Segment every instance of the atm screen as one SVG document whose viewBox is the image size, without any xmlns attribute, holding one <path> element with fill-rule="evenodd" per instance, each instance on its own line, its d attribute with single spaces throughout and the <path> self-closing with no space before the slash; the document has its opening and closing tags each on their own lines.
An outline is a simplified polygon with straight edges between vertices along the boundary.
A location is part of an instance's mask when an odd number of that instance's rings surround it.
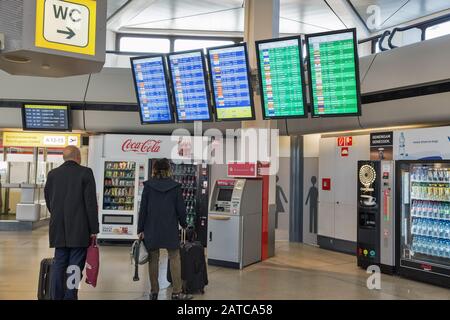
<svg viewBox="0 0 450 320">
<path fill-rule="evenodd" d="M 219 192 L 218 196 L 217 201 L 224 201 L 228 202 L 231 201 L 233 192 L 233 189 L 220 189 Z"/>
</svg>

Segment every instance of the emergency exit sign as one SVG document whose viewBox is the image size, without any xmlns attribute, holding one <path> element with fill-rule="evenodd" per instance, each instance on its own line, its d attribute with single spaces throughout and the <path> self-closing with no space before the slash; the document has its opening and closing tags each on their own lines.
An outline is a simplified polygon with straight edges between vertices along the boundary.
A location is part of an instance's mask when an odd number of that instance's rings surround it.
<svg viewBox="0 0 450 320">
<path fill-rule="evenodd" d="M 81 54 L 92 55 L 96 55 L 96 14 L 97 4 L 95 0 L 72 0 L 68 1 L 56 0 L 36 0 L 36 26 L 35 45 L 37 47 Z"/>
</svg>

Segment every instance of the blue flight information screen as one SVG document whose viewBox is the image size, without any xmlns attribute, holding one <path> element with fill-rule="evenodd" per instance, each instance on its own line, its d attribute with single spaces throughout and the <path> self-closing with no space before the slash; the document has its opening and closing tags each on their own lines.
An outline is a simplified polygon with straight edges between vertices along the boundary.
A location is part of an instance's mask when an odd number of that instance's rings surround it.
<svg viewBox="0 0 450 320">
<path fill-rule="evenodd" d="M 208 98 L 207 86 L 205 78 L 205 70 L 203 54 L 199 51 L 194 52 L 175 54 L 169 55 L 169 66 L 174 93 L 175 98 L 178 121 L 200 121 L 205 120 L 207 121 L 211 119 Z"/>
<path fill-rule="evenodd" d="M 216 114 L 218 120 L 248 119 L 253 119 L 253 108 L 248 73 L 247 55 L 245 45 L 231 47 L 211 49 L 208 51 L 214 94 Z"/>
<path fill-rule="evenodd" d="M 156 123 L 173 122 L 173 116 L 171 111 L 164 64 L 163 57 L 159 56 L 153 57 L 132 59 L 133 71 L 135 80 L 136 90 L 140 107 L 141 118 L 143 123 Z"/>
</svg>

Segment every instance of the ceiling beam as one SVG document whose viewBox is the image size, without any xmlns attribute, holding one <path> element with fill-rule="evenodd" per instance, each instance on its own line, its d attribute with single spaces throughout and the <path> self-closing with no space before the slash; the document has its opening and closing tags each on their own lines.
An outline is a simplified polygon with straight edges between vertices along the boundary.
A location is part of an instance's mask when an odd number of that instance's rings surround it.
<svg viewBox="0 0 450 320">
<path fill-rule="evenodd" d="M 147 8 L 158 0 L 132 0 L 123 7 L 107 21 L 107 29 L 115 32 L 119 31 L 120 28 L 125 25 L 131 20 L 140 14 L 143 10 Z"/>
<path fill-rule="evenodd" d="M 371 34 L 366 25 L 362 22 L 357 14 L 353 9 L 351 5 L 345 0 L 324 0 L 324 1 L 336 15 L 343 24 L 343 28 L 356 28 L 358 32 L 358 38 L 363 39 L 369 37 Z"/>
</svg>

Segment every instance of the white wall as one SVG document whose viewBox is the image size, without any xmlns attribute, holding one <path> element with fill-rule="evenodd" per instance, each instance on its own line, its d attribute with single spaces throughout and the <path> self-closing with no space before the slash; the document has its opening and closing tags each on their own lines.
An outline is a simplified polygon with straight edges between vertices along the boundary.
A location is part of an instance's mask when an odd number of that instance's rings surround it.
<svg viewBox="0 0 450 320">
<path fill-rule="evenodd" d="M 319 157 L 319 148 L 320 144 L 321 134 L 312 134 L 310 135 L 305 135 L 303 136 L 304 140 L 304 157 L 308 158 L 309 157 Z"/>
<path fill-rule="evenodd" d="M 353 144 L 349 149 L 349 153 L 347 157 L 341 156 L 341 148 L 337 146 L 337 137 L 323 138 L 320 141 L 319 174 L 318 184 L 319 190 L 319 217 L 318 234 L 322 236 L 354 242 L 356 242 L 357 224 L 357 162 L 360 160 L 368 160 L 370 157 L 370 135 L 353 136 Z M 322 190 L 322 179 L 331 178 L 331 191 Z"/>
</svg>

